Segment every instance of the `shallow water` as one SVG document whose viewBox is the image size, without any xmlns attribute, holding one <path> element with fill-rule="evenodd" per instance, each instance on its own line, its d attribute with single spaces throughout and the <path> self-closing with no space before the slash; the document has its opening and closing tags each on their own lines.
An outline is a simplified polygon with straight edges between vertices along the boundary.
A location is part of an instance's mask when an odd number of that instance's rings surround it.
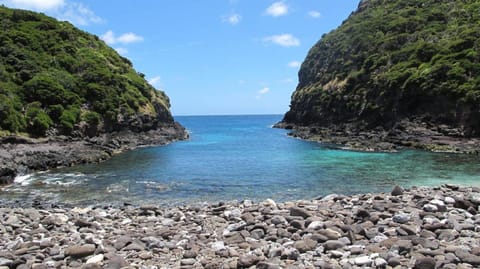
<svg viewBox="0 0 480 269">
<path fill-rule="evenodd" d="M 167 146 L 144 148 L 122 154 L 100 164 L 92 164 L 54 170 L 17 178 L 17 183 L 0 191 L 0 199 L 32 199 L 38 197 L 53 201 L 77 204 L 128 202 L 136 204 L 147 203 L 170 204 L 195 203 L 201 201 L 238 200 L 248 199 L 259 200 L 270 198 L 281 200 L 312 198 L 331 193 L 351 194 L 356 193 L 389 191 L 395 183 L 404 186 L 434 186 L 446 183 L 480 186 L 480 158 L 476 156 L 434 153 L 410 150 L 394 153 L 370 153 L 341 150 L 336 146 L 304 141 L 289 137 L 286 130 L 270 128 L 281 119 L 281 115 L 263 115 L 259 116 L 186 116 L 175 118 L 191 132 L 190 141 L 177 142 Z"/>
</svg>

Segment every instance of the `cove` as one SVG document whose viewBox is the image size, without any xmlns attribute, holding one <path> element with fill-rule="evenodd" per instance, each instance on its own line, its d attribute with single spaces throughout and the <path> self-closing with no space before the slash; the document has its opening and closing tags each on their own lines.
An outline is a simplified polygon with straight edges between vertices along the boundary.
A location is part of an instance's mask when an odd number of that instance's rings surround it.
<svg viewBox="0 0 480 269">
<path fill-rule="evenodd" d="M 331 193 L 348 194 L 389 191 L 396 184 L 404 186 L 438 186 L 445 183 L 475 186 L 480 186 L 480 161 L 478 156 L 424 152 L 408 149 L 397 153 L 376 153 L 341 150 L 338 146 L 300 140 L 287 136 L 287 131 L 270 127 L 281 119 L 282 115 L 251 115 L 247 116 L 180 116 L 175 119 L 189 130 L 191 138 L 187 141 L 177 142 L 166 146 L 143 148 L 118 155 L 105 162 L 58 169 L 19 178 L 16 183 L 3 189 L 0 193 L 0 199 L 43 199 L 76 205 L 98 203 L 113 203 L 154 204 L 167 205 L 250 199 L 255 200 L 272 199 L 282 201 L 314 198 Z"/>
</svg>

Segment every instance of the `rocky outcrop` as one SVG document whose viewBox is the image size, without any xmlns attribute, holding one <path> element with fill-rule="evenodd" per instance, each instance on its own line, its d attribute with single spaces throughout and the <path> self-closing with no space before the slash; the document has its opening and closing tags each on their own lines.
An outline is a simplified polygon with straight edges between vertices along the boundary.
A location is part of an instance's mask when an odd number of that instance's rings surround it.
<svg viewBox="0 0 480 269">
<path fill-rule="evenodd" d="M 453 138 L 472 138 L 480 136 L 480 104 L 479 93 L 480 55 L 474 52 L 479 45 L 480 26 L 474 18 L 478 12 L 478 8 L 474 2 L 454 1 L 445 2 L 432 0 L 422 2 L 394 0 L 385 1 L 367 0 L 360 2 L 359 8 L 338 28 L 325 35 L 310 50 L 299 72 L 299 83 L 292 97 L 290 109 L 285 115 L 281 126 L 301 129 L 309 126 L 312 134 L 316 135 L 315 129 L 330 129 L 345 136 L 351 133 L 369 132 L 383 141 L 381 133 L 388 133 L 391 137 L 397 133 L 418 137 L 439 136 Z M 402 140 L 403 136 L 396 136 L 394 140 Z"/>
<path fill-rule="evenodd" d="M 17 175 L 59 167 L 63 167 L 86 163 L 99 162 L 106 160 L 115 154 L 142 146 L 163 145 L 174 141 L 188 139 L 188 134 L 184 128 L 178 124 L 173 123 L 171 124 L 162 124 L 151 130 L 143 132 L 135 132 L 128 130 L 109 133 L 89 138 L 77 138 L 62 136 L 52 137 L 41 139 L 37 139 L 13 137 L 6 137 L 0 140 L 0 178 L 0 185 L 11 183 Z"/>
<path fill-rule="evenodd" d="M 0 207 L 0 266 L 11 268 L 67 267 L 74 268 L 121 268 L 126 266 L 148 268 L 160 265 L 164 268 L 430 268 L 477 268 L 480 264 L 480 213 L 480 193 L 478 188 L 464 187 L 447 185 L 435 188 L 396 189 L 390 194 L 362 194 L 351 196 L 331 195 L 308 201 L 276 202 L 270 199 L 259 203 L 249 201 L 163 208 L 153 205 L 112 207 L 108 206 L 68 207 L 46 204 L 36 204 L 35 208 L 25 207 Z"/>
</svg>

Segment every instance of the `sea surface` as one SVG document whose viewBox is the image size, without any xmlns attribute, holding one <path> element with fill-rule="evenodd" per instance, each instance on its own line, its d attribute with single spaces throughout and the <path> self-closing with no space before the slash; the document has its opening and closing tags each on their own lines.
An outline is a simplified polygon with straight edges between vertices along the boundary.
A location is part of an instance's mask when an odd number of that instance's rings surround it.
<svg viewBox="0 0 480 269">
<path fill-rule="evenodd" d="M 281 120 L 281 115 L 257 115 L 253 116 L 184 116 L 175 118 L 189 130 L 191 138 L 187 141 L 177 142 L 166 146 L 142 148 L 115 156 L 106 162 L 59 169 L 18 177 L 16 183 L 0 191 L 0 199 L 42 199 L 76 205 L 120 203 L 173 205 L 249 199 L 258 201 L 269 198 L 279 201 L 298 199 L 311 199 L 332 193 L 347 194 L 390 191 L 395 184 L 406 186 L 436 186 L 446 183 L 480 186 L 480 158 L 476 156 L 435 153 L 412 150 L 407 150 L 396 153 L 371 153 L 343 150 L 338 146 L 305 141 L 289 137 L 286 130 L 271 128 L 273 124 Z"/>
</svg>

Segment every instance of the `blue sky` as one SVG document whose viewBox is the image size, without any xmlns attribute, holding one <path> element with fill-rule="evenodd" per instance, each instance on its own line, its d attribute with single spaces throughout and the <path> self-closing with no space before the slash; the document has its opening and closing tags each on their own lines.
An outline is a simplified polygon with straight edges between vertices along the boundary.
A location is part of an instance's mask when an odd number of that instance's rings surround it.
<svg viewBox="0 0 480 269">
<path fill-rule="evenodd" d="M 324 0 L 176 0 L 140 0 L 136 1 L 116 0 L 0 0 L 6 6 L 40 11 L 62 20 L 68 20 L 81 29 L 99 36 L 120 53 L 132 61 L 137 71 L 144 73 L 151 84 L 167 93 L 171 100 L 173 115 L 257 114 L 282 114 L 288 110 L 291 96 L 298 82 L 297 74 L 301 63 L 310 49 L 322 35 L 339 26 L 358 5 L 359 0 L 328 1 Z"/>
</svg>

